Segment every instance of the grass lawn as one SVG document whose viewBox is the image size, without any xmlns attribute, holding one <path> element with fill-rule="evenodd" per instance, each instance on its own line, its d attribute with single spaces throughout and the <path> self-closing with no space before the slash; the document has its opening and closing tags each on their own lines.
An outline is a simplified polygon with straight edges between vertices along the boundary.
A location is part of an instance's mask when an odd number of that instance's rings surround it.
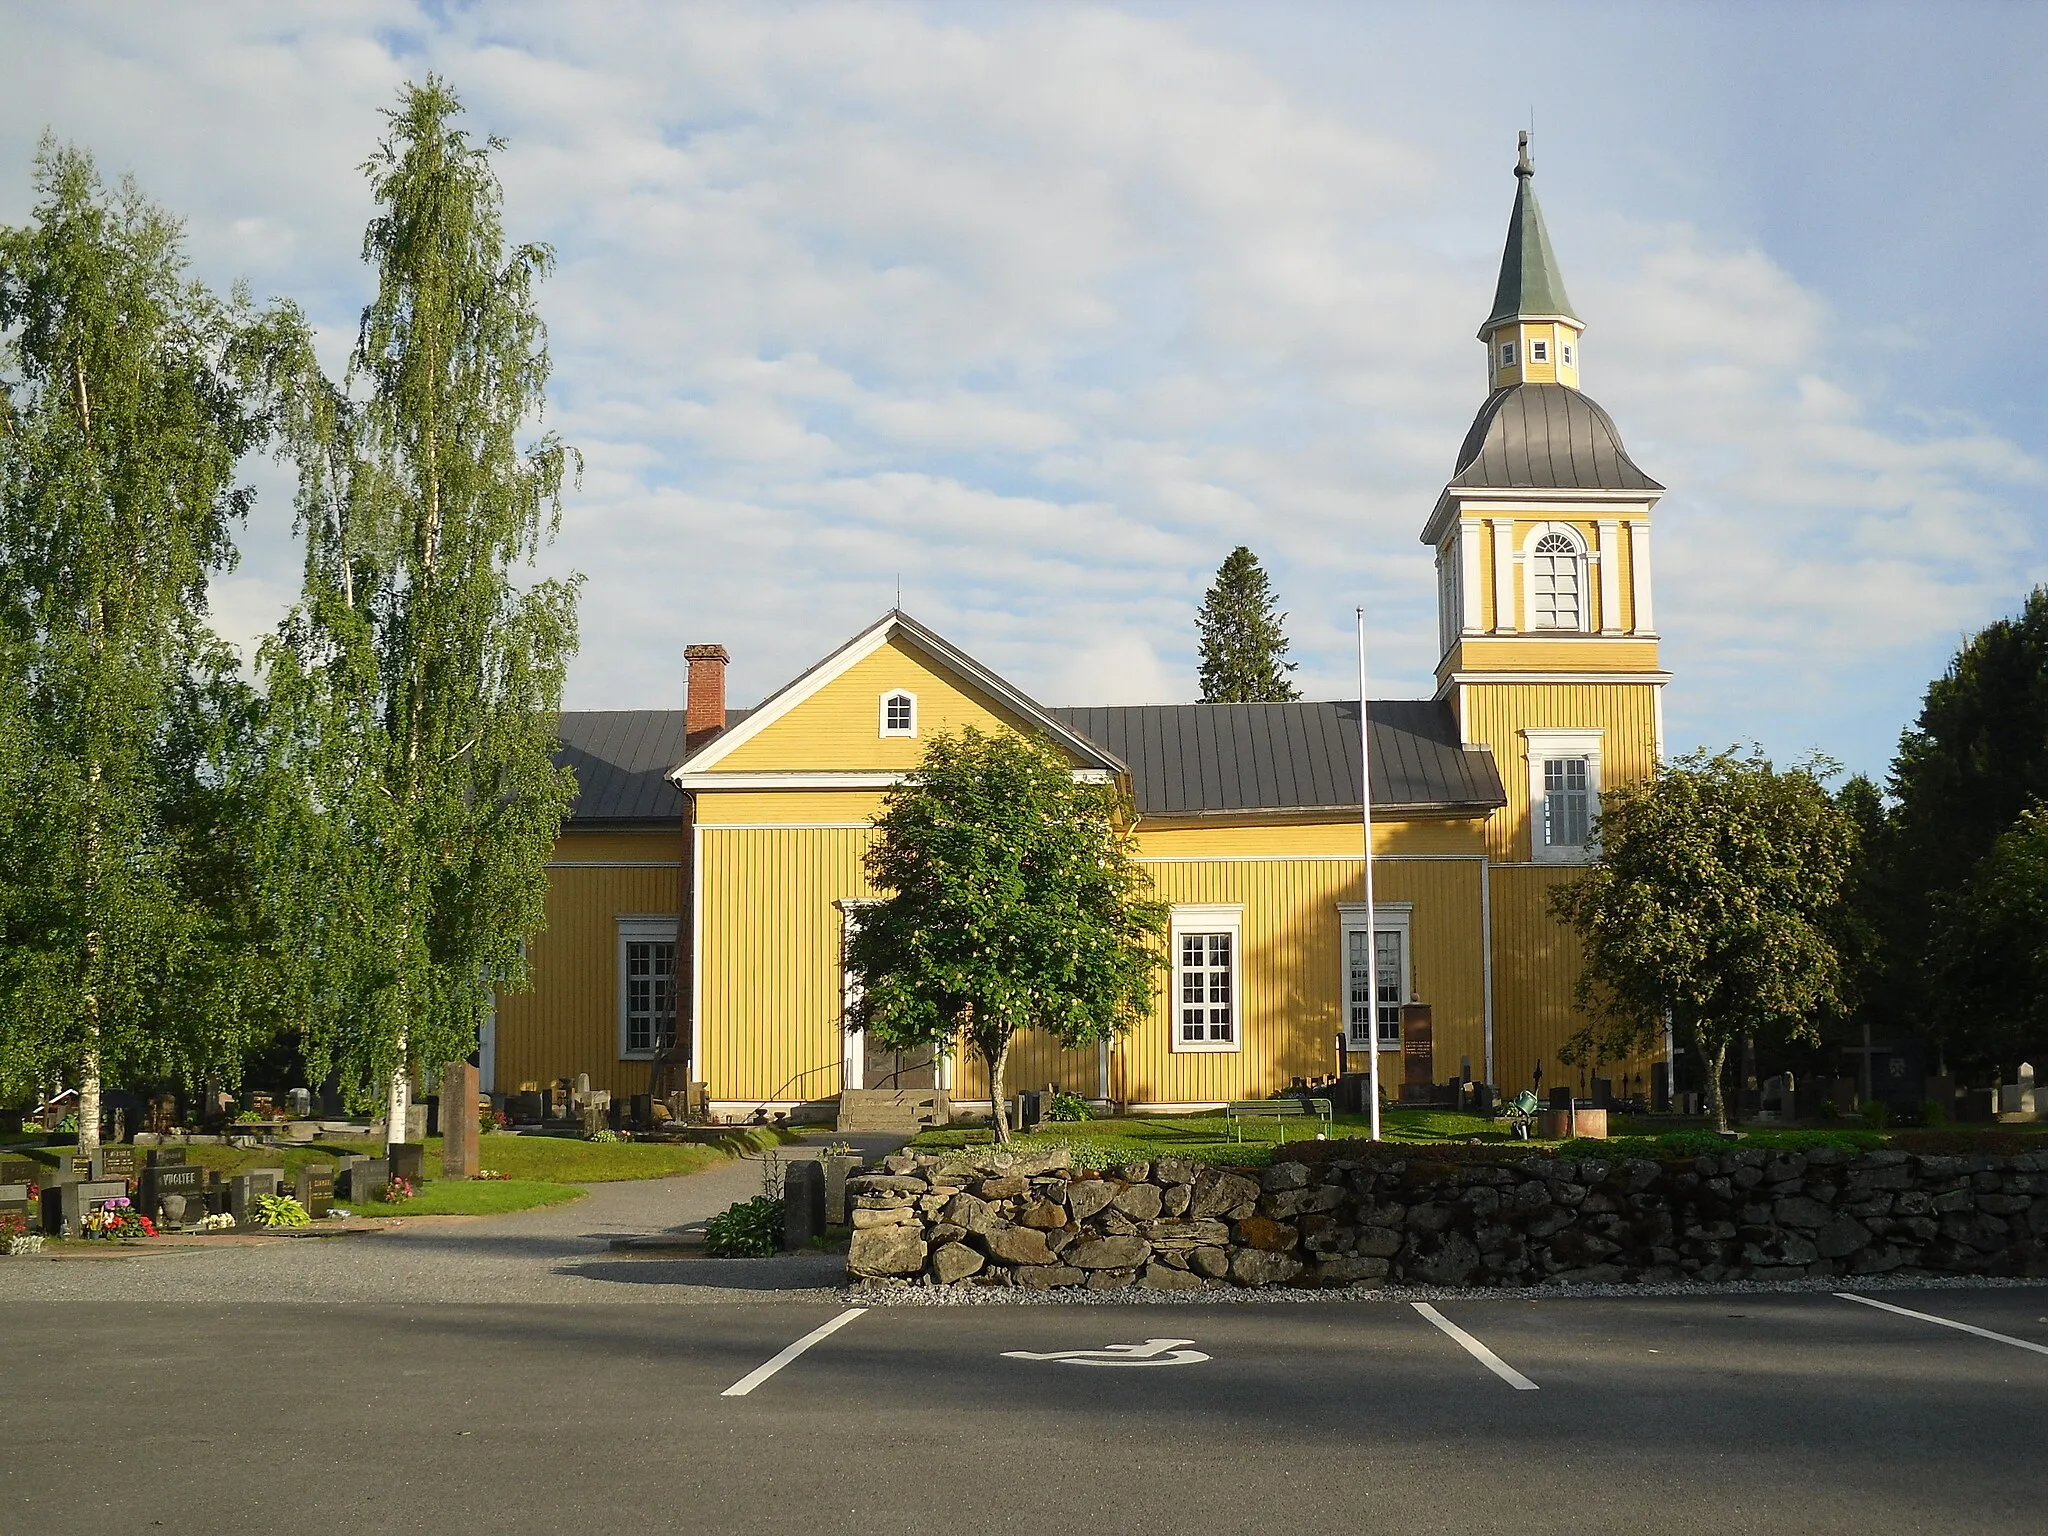
<svg viewBox="0 0 2048 1536">
<path fill-rule="evenodd" d="M 1211 1164 L 1258 1166 L 1268 1162 L 1276 1145 L 1314 1139 L 1318 1130 L 1313 1120 L 1249 1121 L 1238 1141 L 1221 1113 L 1125 1116 L 1047 1125 L 1031 1135 L 1014 1138 L 1016 1146 L 1027 1149 L 1068 1147 L 1076 1167 L 1103 1168 L 1122 1162 L 1178 1157 Z M 1669 1130 L 1669 1124 L 1616 1118 L 1613 1137 L 1603 1141 L 1514 1141 L 1505 1122 L 1449 1110 L 1390 1108 L 1382 1113 L 1382 1142 L 1399 1146 L 1464 1145 L 1475 1142 L 1497 1150 L 1527 1149 L 1585 1157 L 1688 1157 L 1727 1150 L 1729 1144 L 1707 1129 Z M 1824 1146 L 1863 1151 L 1894 1143 L 1891 1135 L 1846 1126 L 1840 1129 L 1743 1128 L 1741 1145 L 1760 1149 L 1794 1151 Z M 994 1139 L 988 1129 L 958 1127 L 922 1132 L 911 1145 L 926 1148 L 986 1146 Z M 1369 1138 L 1368 1116 L 1338 1115 L 1330 1133 L 1333 1140 Z M 1906 1132 L 1896 1143 L 1910 1148 L 1916 1133 Z M 1986 1127 L 1964 1135 L 2015 1129 L 2011 1127 Z"/>
<path fill-rule="evenodd" d="M 435 1181 L 425 1184 L 413 1199 L 395 1205 L 378 1202 L 363 1204 L 343 1203 L 353 1216 L 361 1218 L 401 1218 L 431 1215 L 487 1215 L 504 1214 L 563 1203 L 583 1197 L 584 1191 L 570 1185 L 533 1180 L 511 1179 L 483 1181 Z"/>
</svg>

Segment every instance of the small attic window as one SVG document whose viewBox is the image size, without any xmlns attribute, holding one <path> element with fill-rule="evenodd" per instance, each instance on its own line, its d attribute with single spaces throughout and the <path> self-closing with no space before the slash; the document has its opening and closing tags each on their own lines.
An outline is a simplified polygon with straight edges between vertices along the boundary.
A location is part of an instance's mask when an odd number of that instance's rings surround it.
<svg viewBox="0 0 2048 1536">
<path fill-rule="evenodd" d="M 1541 340 L 1533 340 L 1530 345 L 1530 359 L 1532 363 L 1544 363 L 1549 361 L 1549 345 L 1547 341 Z"/>
<path fill-rule="evenodd" d="M 1500 344 L 1499 351 L 1500 367 L 1513 367 L 1516 359 L 1516 344 L 1510 341 Z"/>
<path fill-rule="evenodd" d="M 1571 342 L 1560 343 L 1560 360 L 1562 365 L 1568 367 L 1574 366 L 1574 350 Z"/>
<path fill-rule="evenodd" d="M 880 734 L 884 737 L 915 737 L 917 733 L 916 720 L 916 699 L 914 694 L 903 690 L 896 690 L 883 694 L 880 703 Z"/>
</svg>

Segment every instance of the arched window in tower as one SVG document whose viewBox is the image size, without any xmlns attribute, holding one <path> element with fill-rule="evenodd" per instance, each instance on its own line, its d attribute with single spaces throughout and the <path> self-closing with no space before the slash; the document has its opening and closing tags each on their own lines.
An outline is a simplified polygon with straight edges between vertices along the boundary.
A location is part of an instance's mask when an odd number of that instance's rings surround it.
<svg viewBox="0 0 2048 1536">
<path fill-rule="evenodd" d="M 1582 550 L 1568 534 L 1552 531 L 1539 536 L 1530 555 L 1531 571 L 1530 589 L 1533 629 L 1583 630 Z"/>
</svg>

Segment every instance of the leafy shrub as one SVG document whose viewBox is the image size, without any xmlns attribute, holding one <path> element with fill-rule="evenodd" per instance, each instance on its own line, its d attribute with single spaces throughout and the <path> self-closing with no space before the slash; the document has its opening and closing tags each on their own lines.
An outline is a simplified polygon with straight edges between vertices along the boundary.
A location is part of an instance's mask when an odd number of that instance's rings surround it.
<svg viewBox="0 0 2048 1536">
<path fill-rule="evenodd" d="M 705 1223 L 706 1253 L 713 1257 L 762 1257 L 780 1252 L 784 1234 L 784 1207 L 781 1200 L 762 1195 L 735 1204 Z"/>
<path fill-rule="evenodd" d="M 620 1142 L 622 1138 L 619 1133 L 604 1127 L 589 1135 L 586 1139 L 589 1143 L 604 1144 L 612 1144 Z"/>
<path fill-rule="evenodd" d="M 56 1134 L 79 1134 L 81 1127 L 78 1112 L 73 1111 L 62 1117 L 55 1128 Z"/>
<path fill-rule="evenodd" d="M 269 1228 L 298 1227 L 310 1224 L 309 1212 L 292 1196 L 264 1194 L 255 1196 L 253 1216 L 255 1226 Z"/>
<path fill-rule="evenodd" d="M 1920 1107 L 1920 1122 L 1923 1127 L 1930 1129 L 1944 1129 L 1948 1123 L 1948 1113 L 1946 1107 L 1937 1100 L 1926 1100 Z"/>
<path fill-rule="evenodd" d="M 1054 1122 L 1081 1122 L 1091 1118 L 1089 1107 L 1080 1095 L 1064 1091 L 1053 1093 L 1045 1119 Z"/>
<path fill-rule="evenodd" d="M 1873 1100 L 1862 1105 L 1861 1117 L 1866 1128 L 1872 1131 L 1883 1131 L 1889 1122 L 1889 1107 L 1881 1101 Z"/>
</svg>

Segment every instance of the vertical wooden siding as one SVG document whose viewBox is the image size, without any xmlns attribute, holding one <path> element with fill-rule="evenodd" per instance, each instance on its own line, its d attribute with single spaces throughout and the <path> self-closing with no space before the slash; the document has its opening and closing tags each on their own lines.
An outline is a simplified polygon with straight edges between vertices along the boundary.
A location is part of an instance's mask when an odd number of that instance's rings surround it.
<svg viewBox="0 0 2048 1536">
<path fill-rule="evenodd" d="M 1491 746 L 1509 804 L 1487 823 L 1488 852 L 1495 861 L 1522 863 L 1531 860 L 1529 751 L 1523 730 L 1530 727 L 1602 730 L 1601 770 L 1603 787 L 1646 778 L 1655 768 L 1655 685 L 1645 684 L 1552 684 L 1472 685 L 1465 689 L 1466 738 Z"/>
<path fill-rule="evenodd" d="M 1585 1021 L 1575 1008 L 1574 987 L 1582 962 L 1582 948 L 1576 934 L 1549 915 L 1548 893 L 1579 875 L 1577 868 L 1521 866 L 1493 868 L 1492 886 L 1498 1084 L 1510 1093 L 1532 1085 L 1534 1066 L 1542 1063 L 1544 1089 L 1579 1083 L 1579 1067 L 1563 1064 L 1556 1052 Z M 1619 1081 L 1630 1072 L 1647 1078 L 1652 1059 L 1662 1059 L 1660 1050 L 1603 1066 L 1602 1073 Z"/>
<path fill-rule="evenodd" d="M 621 1060 L 618 1047 L 617 915 L 677 914 L 679 907 L 679 868 L 555 868 L 550 871 L 545 928 L 527 942 L 531 991 L 501 994 L 497 1007 L 496 1086 L 501 1091 L 515 1091 L 522 1081 L 544 1082 L 588 1072 L 593 1085 L 621 1095 L 644 1092 L 649 1078 L 645 1062 Z M 569 856 L 593 859 L 615 856 L 601 846 L 584 845 Z M 679 839 L 671 834 L 665 844 L 672 857 Z"/>
</svg>

